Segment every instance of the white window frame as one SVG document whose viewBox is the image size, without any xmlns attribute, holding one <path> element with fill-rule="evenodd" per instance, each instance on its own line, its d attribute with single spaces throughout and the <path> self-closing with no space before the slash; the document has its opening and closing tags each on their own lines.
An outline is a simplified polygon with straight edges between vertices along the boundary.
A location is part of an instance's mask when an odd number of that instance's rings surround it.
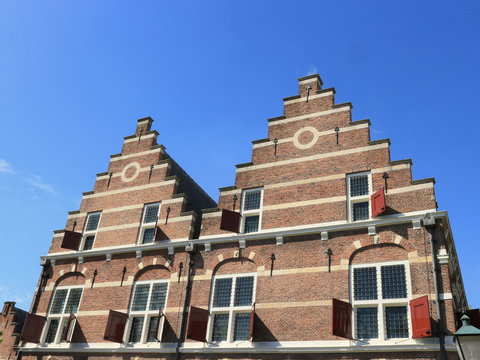
<svg viewBox="0 0 480 360">
<path fill-rule="evenodd" d="M 148 310 L 150 305 L 151 293 L 154 284 L 166 283 L 167 287 L 165 300 L 165 304 L 161 312 L 166 313 L 170 284 L 169 279 L 163 280 L 154 280 L 136 281 L 132 288 L 129 311 L 128 314 L 128 319 L 125 330 L 124 343 L 133 345 L 138 344 L 142 344 L 155 343 L 153 342 L 147 342 L 148 329 L 151 317 L 159 316 L 159 310 Z M 144 285 L 146 284 L 150 284 L 149 294 L 146 306 L 146 310 L 140 311 L 132 311 L 131 309 L 133 305 L 134 296 L 137 285 Z M 129 342 L 132 322 L 134 317 L 143 317 L 144 318 L 140 340 L 139 342 Z M 163 331 L 165 316 L 162 316 L 159 320 L 157 338 L 161 339 Z"/>
<path fill-rule="evenodd" d="M 68 300 L 70 293 L 71 289 L 81 289 L 82 291 L 81 295 L 79 300 L 78 307 L 76 314 L 80 309 L 81 302 L 84 294 L 84 286 L 74 285 L 69 286 L 62 286 L 56 287 L 54 291 L 52 296 L 46 323 L 41 335 L 41 344 L 47 345 L 56 344 L 62 342 L 61 336 L 63 327 L 69 320 L 71 312 L 64 313 Z M 62 309 L 61 313 L 51 314 L 51 308 L 53 305 L 53 301 L 58 290 L 68 290 L 65 298 L 65 302 Z M 50 324 L 52 320 L 59 320 L 59 324 L 53 341 L 49 343 L 46 343 L 46 339 Z"/>
<path fill-rule="evenodd" d="M 95 242 L 97 237 L 97 233 L 100 226 L 101 221 L 102 217 L 102 212 L 100 211 L 96 211 L 98 212 L 94 212 L 88 213 L 85 221 L 83 234 L 79 250 L 84 251 L 89 251 L 94 249 Z M 94 230 L 86 231 L 89 218 L 93 215 L 96 215 L 99 214 L 99 220 L 97 226 L 98 227 Z M 92 245 L 92 248 L 88 250 L 84 250 L 84 245 L 85 247 L 86 239 L 90 236 L 94 236 L 94 241 Z"/>
<path fill-rule="evenodd" d="M 348 222 L 356 222 L 367 221 L 371 219 L 371 196 L 373 192 L 372 180 L 371 171 L 366 172 L 354 173 L 346 175 L 347 204 L 347 214 Z M 368 182 L 368 194 L 364 195 L 356 196 L 351 197 L 350 184 L 350 178 L 358 176 L 362 176 L 367 174 Z M 363 220 L 353 220 L 353 203 L 361 203 L 363 202 L 368 202 L 368 218 Z"/>
<path fill-rule="evenodd" d="M 217 275 L 212 278 L 212 287 L 210 303 L 210 314 L 207 329 L 207 337 L 208 341 L 213 343 L 213 332 L 214 316 L 217 314 L 229 314 L 227 333 L 227 341 L 215 342 L 217 344 L 238 343 L 242 343 L 250 340 L 234 341 L 233 342 L 235 314 L 240 313 L 247 313 L 251 315 L 252 307 L 255 302 L 257 279 L 256 273 L 241 273 L 237 274 L 233 274 Z M 251 305 L 243 306 L 234 306 L 234 300 L 236 279 L 242 277 L 248 277 L 253 275 L 254 281 L 253 279 L 252 301 Z M 232 285 L 230 297 L 230 307 L 214 307 L 213 304 L 216 280 L 224 278 L 232 278 Z"/>
<path fill-rule="evenodd" d="M 143 209 L 140 223 L 139 236 L 138 234 L 137 244 L 140 245 L 146 245 L 151 244 L 151 243 L 143 244 L 143 240 L 144 234 L 147 229 L 155 228 L 158 224 L 159 216 L 161 208 L 161 202 L 155 202 L 151 203 L 145 203 Z M 146 210 L 148 206 L 152 206 L 153 205 L 158 205 L 157 218 L 155 222 L 144 223 L 144 221 L 146 214 Z M 152 244 L 156 240 L 154 239 L 153 239 Z"/>
<path fill-rule="evenodd" d="M 357 308 L 377 308 L 378 338 L 365 339 L 370 342 L 385 341 L 397 341 L 411 338 L 412 334 L 412 328 L 409 303 L 412 298 L 410 270 L 408 260 L 402 261 L 395 261 L 376 263 L 368 263 L 352 265 L 350 267 L 350 303 L 352 304 L 353 312 L 353 319 L 352 323 L 353 337 L 357 338 L 356 330 Z M 403 298 L 389 299 L 383 299 L 382 294 L 382 289 L 381 266 L 404 265 L 407 297 Z M 354 300 L 354 269 L 359 268 L 369 268 L 372 267 L 376 267 L 377 291 L 377 299 L 369 300 Z M 407 338 L 387 338 L 387 330 L 385 313 L 385 309 L 392 306 L 403 306 L 407 308 L 407 317 L 409 337 Z"/>
<path fill-rule="evenodd" d="M 241 209 L 241 232 L 245 234 L 245 218 L 253 216 L 259 216 L 259 220 L 257 232 L 261 231 L 262 219 L 263 200 L 264 194 L 264 188 L 260 187 L 261 188 L 255 188 L 247 189 L 243 190 L 242 194 Z M 244 210 L 245 198 L 247 193 L 254 192 L 256 191 L 260 191 L 260 205 L 258 209 Z M 250 233 L 255 233 L 254 231 Z"/>
</svg>

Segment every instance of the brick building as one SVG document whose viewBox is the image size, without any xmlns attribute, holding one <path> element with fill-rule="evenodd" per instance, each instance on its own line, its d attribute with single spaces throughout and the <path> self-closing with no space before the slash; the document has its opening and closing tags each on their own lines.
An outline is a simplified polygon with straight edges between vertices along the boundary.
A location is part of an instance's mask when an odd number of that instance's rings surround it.
<svg viewBox="0 0 480 360">
<path fill-rule="evenodd" d="M 468 306 L 446 211 L 437 211 L 433 179 L 412 180 L 410 160 L 390 160 L 389 139 L 370 141 L 369 120 L 351 121 L 351 103 L 334 104 L 334 88 L 323 89 L 318 74 L 299 79 L 299 94 L 284 99 L 284 115 L 268 119 L 268 137 L 253 141 L 252 162 L 237 165 L 235 185 L 221 188 L 218 206 L 156 142 L 158 133 L 151 130 L 151 118 L 140 119 L 134 135 L 125 137 L 122 153 L 111 156 L 108 172 L 98 174 L 94 190 L 84 193 L 79 211 L 70 212 L 64 230 L 55 231 L 49 253 L 42 258 L 43 269 L 31 309 L 22 333 L 21 357 L 30 360 L 52 357 L 64 359 L 131 359 L 418 359 L 457 358 L 451 335 L 458 328 L 457 313 Z"/>
</svg>

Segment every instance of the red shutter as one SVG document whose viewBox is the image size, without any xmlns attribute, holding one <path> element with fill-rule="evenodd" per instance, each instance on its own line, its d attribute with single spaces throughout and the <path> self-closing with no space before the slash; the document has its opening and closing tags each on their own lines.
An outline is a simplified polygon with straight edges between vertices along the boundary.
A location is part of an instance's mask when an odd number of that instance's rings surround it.
<svg viewBox="0 0 480 360">
<path fill-rule="evenodd" d="M 105 331 L 104 338 L 106 340 L 122 343 L 123 341 L 123 336 L 128 316 L 127 314 L 119 312 L 112 310 L 110 310 L 108 319 Z"/>
<path fill-rule="evenodd" d="M 78 250 L 80 245 L 81 240 L 83 235 L 80 233 L 67 230 L 65 230 L 63 239 L 61 247 L 62 248 L 74 250 Z"/>
<path fill-rule="evenodd" d="M 386 204 L 385 197 L 384 188 L 382 188 L 379 190 L 371 196 L 371 201 L 372 217 L 376 217 L 386 212 Z"/>
<path fill-rule="evenodd" d="M 253 341 L 254 329 L 255 310 L 255 302 L 252 306 L 252 308 L 250 316 L 250 327 L 249 329 L 250 341 Z"/>
<path fill-rule="evenodd" d="M 45 317 L 29 313 L 26 318 L 23 329 L 21 335 L 21 340 L 26 342 L 39 343 L 41 334 L 46 321 Z"/>
<path fill-rule="evenodd" d="M 410 308 L 412 324 L 412 338 L 417 339 L 431 336 L 431 326 L 429 309 L 428 296 L 424 296 L 410 301 Z"/>
<path fill-rule="evenodd" d="M 352 305 L 349 303 L 340 300 L 332 299 L 332 333 L 333 335 L 345 338 L 352 339 Z"/>
<path fill-rule="evenodd" d="M 206 342 L 207 328 L 208 321 L 209 317 L 209 311 L 203 309 L 191 306 L 190 308 L 188 321 L 187 332 L 187 338 L 190 339 L 203 342 Z"/>
<path fill-rule="evenodd" d="M 164 315 L 163 310 L 160 308 L 158 316 L 158 318 L 156 330 L 156 336 L 155 340 L 159 342 L 161 342 L 161 333 L 159 337 L 160 325 L 160 324 Z"/>
<path fill-rule="evenodd" d="M 233 211 L 222 209 L 222 213 L 221 220 L 220 229 L 234 232 L 238 233 L 239 232 L 240 220 L 240 213 Z"/>
<path fill-rule="evenodd" d="M 69 317 L 66 329 L 64 335 L 64 340 L 67 342 L 71 342 L 75 328 L 77 321 L 77 320 L 74 314 L 72 312 Z"/>
</svg>

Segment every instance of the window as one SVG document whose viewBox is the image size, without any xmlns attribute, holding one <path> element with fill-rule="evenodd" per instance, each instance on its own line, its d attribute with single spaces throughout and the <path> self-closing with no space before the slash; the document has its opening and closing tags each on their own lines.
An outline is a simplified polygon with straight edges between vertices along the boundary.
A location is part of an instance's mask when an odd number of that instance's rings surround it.
<svg viewBox="0 0 480 360">
<path fill-rule="evenodd" d="M 260 230 L 261 218 L 261 211 L 263 199 L 263 189 L 257 189 L 250 189 L 243 192 L 241 212 L 242 214 L 242 225 L 243 233 L 247 233 L 256 232 Z"/>
<path fill-rule="evenodd" d="M 212 342 L 236 342 L 245 341 L 250 338 L 250 321 L 255 289 L 255 274 L 240 274 L 238 275 L 226 275 L 216 276 L 213 281 L 213 287 L 211 303 L 210 332 L 210 338 Z"/>
<path fill-rule="evenodd" d="M 150 204 L 146 204 L 144 207 L 140 228 L 139 243 L 142 244 L 148 244 L 153 242 L 155 236 L 158 217 L 160 207 L 160 203 L 154 203 Z"/>
<path fill-rule="evenodd" d="M 354 329 L 355 333 L 354 337 L 360 339 L 377 339 L 382 340 L 394 338 L 408 338 L 410 333 L 408 316 L 409 290 L 407 286 L 408 281 L 407 262 L 396 262 L 367 265 L 352 265 L 352 304 L 354 309 L 355 323 Z"/>
<path fill-rule="evenodd" d="M 370 217 L 370 206 L 371 184 L 371 173 L 358 173 L 356 174 L 347 175 L 347 195 L 348 217 L 349 221 L 355 221 L 368 220 Z"/>
<path fill-rule="evenodd" d="M 47 324 L 43 342 L 47 344 L 52 343 L 58 343 L 65 340 L 66 333 L 70 315 L 78 312 L 82 292 L 82 288 L 78 287 L 58 287 L 55 291 L 48 315 Z"/>
<path fill-rule="evenodd" d="M 161 337 L 161 332 L 163 328 L 164 317 L 162 315 L 165 308 L 168 288 L 168 281 L 138 281 L 135 286 L 130 307 L 130 314 L 128 326 L 129 331 L 127 332 L 126 342 L 133 343 L 142 343 L 158 341 Z"/>
<path fill-rule="evenodd" d="M 101 216 L 101 212 L 96 212 L 94 213 L 88 213 L 86 221 L 82 241 L 82 245 L 80 248 L 85 251 L 85 250 L 89 250 L 93 248 L 93 246 L 95 239 L 100 220 Z"/>
</svg>

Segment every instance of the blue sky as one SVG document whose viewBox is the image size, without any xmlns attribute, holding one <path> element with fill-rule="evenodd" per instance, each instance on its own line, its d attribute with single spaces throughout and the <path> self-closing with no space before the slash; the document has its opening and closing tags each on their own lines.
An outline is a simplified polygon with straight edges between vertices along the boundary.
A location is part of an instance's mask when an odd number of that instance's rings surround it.
<svg viewBox="0 0 480 360">
<path fill-rule="evenodd" d="M 103 1 L 1 1 L 0 6 L 0 231 L 0 301 L 17 300 L 20 307 L 28 309 L 40 271 L 39 256 L 47 253 L 53 230 L 64 228 L 68 210 L 78 210 L 82 192 L 92 190 L 96 173 L 106 171 L 110 154 L 119 153 L 124 136 L 132 134 L 138 118 L 150 116 L 155 119 L 154 128 L 160 132 L 159 142 L 214 199 L 218 199 L 218 187 L 234 185 L 235 164 L 250 161 L 251 140 L 266 138 L 267 118 L 282 115 L 282 98 L 297 94 L 297 78 L 318 71 L 327 87 L 336 87 L 336 103 L 352 101 L 354 120 L 371 118 L 372 139 L 390 138 L 392 160 L 412 158 L 414 179 L 435 177 L 439 208 L 449 212 L 469 302 L 474 307 L 480 307 L 480 295 L 478 290 L 480 242 L 476 228 L 479 197 L 476 184 L 479 173 L 478 133 L 480 129 L 477 106 L 480 87 L 480 28 L 478 24 L 480 5 L 479 1 Z"/>
</svg>

